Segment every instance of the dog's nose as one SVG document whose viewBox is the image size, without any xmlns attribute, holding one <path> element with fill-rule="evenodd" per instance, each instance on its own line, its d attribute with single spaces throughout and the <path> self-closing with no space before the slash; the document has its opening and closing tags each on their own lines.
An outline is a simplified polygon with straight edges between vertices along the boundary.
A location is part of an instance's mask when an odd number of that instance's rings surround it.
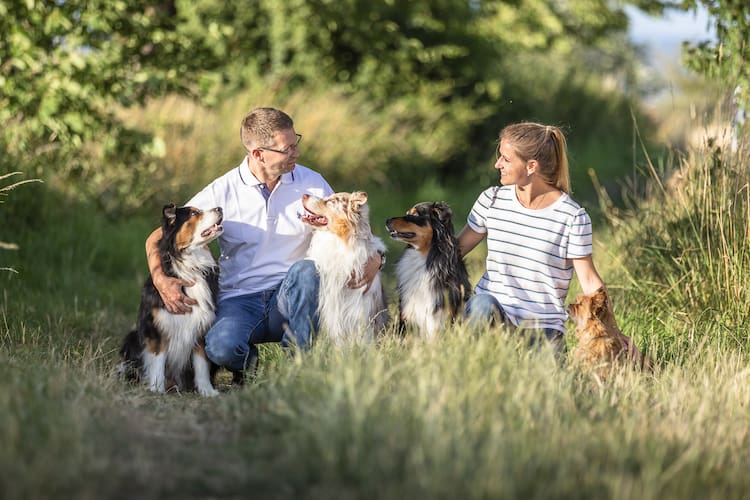
<svg viewBox="0 0 750 500">
<path fill-rule="evenodd" d="M 388 218 L 385 222 L 386 227 L 389 229 L 391 228 L 391 226 L 393 218 Z"/>
</svg>

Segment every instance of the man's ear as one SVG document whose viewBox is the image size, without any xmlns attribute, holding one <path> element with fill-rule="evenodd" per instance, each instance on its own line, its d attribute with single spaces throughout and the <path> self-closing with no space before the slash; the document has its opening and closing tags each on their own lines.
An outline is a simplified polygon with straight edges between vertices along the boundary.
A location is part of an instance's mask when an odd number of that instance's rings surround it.
<svg viewBox="0 0 750 500">
<path fill-rule="evenodd" d="M 257 161 L 261 160 L 261 150 L 257 149 L 252 149 L 247 152 L 247 156 L 251 159 Z"/>
</svg>

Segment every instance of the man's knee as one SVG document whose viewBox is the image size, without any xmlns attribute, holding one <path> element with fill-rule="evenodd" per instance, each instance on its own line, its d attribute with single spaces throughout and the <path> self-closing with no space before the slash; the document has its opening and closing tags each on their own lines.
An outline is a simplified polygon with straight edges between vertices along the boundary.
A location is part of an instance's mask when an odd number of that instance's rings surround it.
<svg viewBox="0 0 750 500">
<path fill-rule="evenodd" d="M 304 259 L 294 263 L 289 269 L 285 280 L 290 286 L 298 287 L 300 286 L 313 287 L 317 288 L 319 281 L 319 275 L 314 262 L 308 259 Z"/>
<path fill-rule="evenodd" d="M 290 268 L 280 288 L 278 301 L 279 309 L 286 318 L 295 311 L 302 310 L 306 313 L 309 307 L 317 308 L 320 279 L 317 269 L 313 261 L 305 259 L 294 263 Z"/>
<path fill-rule="evenodd" d="M 233 368 L 244 363 L 249 351 L 249 345 L 245 342 L 239 342 L 237 339 L 221 335 L 216 332 L 209 331 L 205 340 L 205 351 L 208 358 L 214 363 L 220 366 Z"/>
</svg>

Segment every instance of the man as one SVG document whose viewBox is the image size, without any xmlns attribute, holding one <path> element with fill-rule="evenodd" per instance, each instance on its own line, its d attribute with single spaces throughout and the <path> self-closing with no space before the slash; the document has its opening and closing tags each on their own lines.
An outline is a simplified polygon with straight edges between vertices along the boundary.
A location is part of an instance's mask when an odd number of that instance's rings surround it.
<svg viewBox="0 0 750 500">
<path fill-rule="evenodd" d="M 259 352 L 255 344 L 266 342 L 280 342 L 284 345 L 296 345 L 304 350 L 309 348 L 312 333 L 317 327 L 319 277 L 312 261 L 304 260 L 311 238 L 311 229 L 298 218 L 304 211 L 300 198 L 306 193 L 321 197 L 329 196 L 334 191 L 319 173 L 298 164 L 300 135 L 295 132 L 292 119 L 284 112 L 271 108 L 255 108 L 244 119 L 239 133 L 247 156 L 240 165 L 213 181 L 186 204 L 201 209 L 223 207 L 224 231 L 218 240 L 221 251 L 219 259 L 220 272 L 219 291 L 216 321 L 206 335 L 206 354 L 213 362 L 232 371 L 235 382 L 241 383 L 245 368 L 255 369 Z M 163 232 L 158 228 L 146 239 L 147 262 L 155 285 L 170 312 L 178 314 L 187 313 L 196 302 L 184 294 L 182 287 L 193 284 L 164 275 L 157 246 Z M 379 259 L 372 259 L 366 266 L 363 280 L 349 285 L 356 287 L 369 285 L 381 265 Z"/>
</svg>

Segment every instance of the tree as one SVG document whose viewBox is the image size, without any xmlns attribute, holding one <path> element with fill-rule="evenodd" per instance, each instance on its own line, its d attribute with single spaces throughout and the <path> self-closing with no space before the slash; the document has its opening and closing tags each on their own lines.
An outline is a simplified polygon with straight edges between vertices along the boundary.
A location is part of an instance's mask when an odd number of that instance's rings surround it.
<svg viewBox="0 0 750 500">
<path fill-rule="evenodd" d="M 159 151 L 148 135 L 125 127 L 116 115 L 117 110 L 169 92 L 198 92 L 201 81 L 200 55 L 203 49 L 178 29 L 180 20 L 170 1 L 44 0 L 2 1 L 0 7 L 0 144 L 6 156 L 3 165 L 21 164 L 33 174 L 41 176 L 45 169 L 55 168 L 65 176 L 77 180 L 80 190 L 93 197 L 102 199 L 112 193 L 105 186 L 116 186 L 120 191 L 137 190 L 138 166 L 146 168 Z M 108 182 L 108 174 L 118 174 L 123 183 Z M 132 170 L 132 175 L 121 174 Z"/>
<path fill-rule="evenodd" d="M 745 0 L 684 0 L 680 4 L 683 9 L 696 9 L 699 3 L 707 9 L 716 32 L 716 42 L 703 41 L 696 44 L 684 43 L 684 57 L 688 67 L 701 74 L 726 83 L 729 89 L 735 92 L 735 99 L 742 108 L 747 109 L 750 105 L 750 4 Z"/>
</svg>

